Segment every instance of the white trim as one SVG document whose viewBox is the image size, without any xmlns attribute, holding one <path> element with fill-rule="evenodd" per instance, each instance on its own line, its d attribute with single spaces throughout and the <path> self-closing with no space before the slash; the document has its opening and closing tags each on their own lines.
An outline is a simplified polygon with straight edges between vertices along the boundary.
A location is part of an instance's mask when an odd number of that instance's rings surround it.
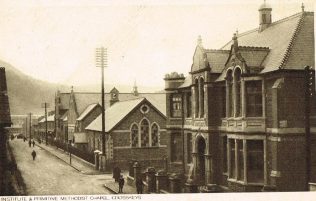
<svg viewBox="0 0 316 201">
<path fill-rule="evenodd" d="M 130 133 L 131 130 L 113 130 L 113 131 L 110 132 L 112 133 Z M 129 128 L 131 129 L 131 127 Z M 133 124 L 134 124 L 134 123 L 133 122 Z"/>
<path fill-rule="evenodd" d="M 266 129 L 267 133 L 280 134 L 305 134 L 305 128 L 268 128 Z M 316 127 L 311 127 L 311 129 L 310 129 L 312 133 L 316 133 Z"/>
<path fill-rule="evenodd" d="M 237 134 L 227 134 L 227 139 L 238 139 L 253 140 L 265 140 L 266 138 L 266 136 L 264 135 L 257 134 L 253 135 L 249 135 Z"/>
</svg>

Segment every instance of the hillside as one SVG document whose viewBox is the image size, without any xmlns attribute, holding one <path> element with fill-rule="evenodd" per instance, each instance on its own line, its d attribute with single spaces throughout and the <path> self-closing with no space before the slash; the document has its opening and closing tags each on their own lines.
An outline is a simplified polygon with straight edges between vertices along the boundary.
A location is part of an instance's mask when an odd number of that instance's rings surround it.
<svg viewBox="0 0 316 201">
<path fill-rule="evenodd" d="M 54 110 L 54 96 L 58 88 L 63 92 L 70 92 L 70 86 L 56 84 L 36 79 L 27 75 L 26 75 L 8 63 L 0 60 L 0 67 L 5 67 L 6 71 L 7 84 L 8 88 L 8 92 L 10 107 L 11 114 L 15 115 L 22 114 L 26 114 L 30 112 L 40 115 L 44 114 L 44 110 L 41 106 L 41 103 L 46 102 L 50 103 L 50 107 L 49 110 Z M 75 91 L 96 92 L 100 91 L 100 85 L 83 85 L 81 86 L 75 86 L 74 89 Z M 109 92 L 114 86 L 121 92 L 129 93 L 132 89 L 132 86 L 122 85 L 118 85 L 105 84 L 105 92 Z M 161 89 L 157 87 L 152 87 L 140 86 L 138 89 L 139 92 L 154 92 L 161 91 Z"/>
<path fill-rule="evenodd" d="M 54 99 L 54 95 L 58 86 L 58 85 L 35 79 L 31 77 L 24 74 L 20 71 L 11 65 L 5 62 L 0 60 L 0 66 L 5 67 L 6 71 L 7 84 L 10 107 L 10 111 L 12 115 L 21 114 L 25 114 L 31 112 L 34 114 L 43 114 L 45 109 L 41 108 L 41 102 L 49 102 L 52 108 L 54 105 L 53 103 Z"/>
</svg>

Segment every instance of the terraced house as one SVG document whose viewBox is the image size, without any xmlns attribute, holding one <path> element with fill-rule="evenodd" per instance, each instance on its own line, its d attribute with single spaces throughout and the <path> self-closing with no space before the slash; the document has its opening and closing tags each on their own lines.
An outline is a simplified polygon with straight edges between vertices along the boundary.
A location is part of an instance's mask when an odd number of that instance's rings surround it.
<svg viewBox="0 0 316 201">
<path fill-rule="evenodd" d="M 170 168 L 172 172 L 184 172 L 190 185 L 202 186 L 205 191 L 213 189 L 224 191 L 260 191 L 264 188 L 271 188 L 278 191 L 295 191 L 306 190 L 306 183 L 316 180 L 315 157 L 316 133 L 316 112 L 315 93 L 310 97 L 311 105 L 310 111 L 312 155 L 311 174 L 307 174 L 306 149 L 305 127 L 306 123 L 305 112 L 305 66 L 315 66 L 314 37 L 314 12 L 305 12 L 303 6 L 301 12 L 277 21 L 272 22 L 272 7 L 265 3 L 259 7 L 259 22 L 258 27 L 245 33 L 233 34 L 232 40 L 219 49 L 213 50 L 204 48 L 199 37 L 193 58 L 193 63 L 189 74 L 186 78 L 181 74 L 175 73 L 167 74 L 165 78 L 165 88 L 167 92 L 167 127 Z M 315 92 L 315 80 L 312 88 Z M 306 180 L 311 175 L 309 181 Z"/>
</svg>

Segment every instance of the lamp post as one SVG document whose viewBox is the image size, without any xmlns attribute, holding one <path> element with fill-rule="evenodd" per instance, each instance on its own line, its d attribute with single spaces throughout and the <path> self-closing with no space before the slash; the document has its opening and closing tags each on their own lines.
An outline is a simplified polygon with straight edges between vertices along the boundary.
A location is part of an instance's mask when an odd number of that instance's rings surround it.
<svg viewBox="0 0 316 201">
<path fill-rule="evenodd" d="M 96 67 L 100 67 L 101 69 L 101 101 L 102 109 L 102 130 L 101 134 L 102 138 L 102 154 L 105 161 L 105 159 L 105 119 L 105 113 L 104 94 L 104 68 L 107 67 L 107 49 L 103 47 L 101 47 L 96 49 Z M 104 167 L 103 164 L 101 162 L 101 167 L 105 168 Z"/>
</svg>

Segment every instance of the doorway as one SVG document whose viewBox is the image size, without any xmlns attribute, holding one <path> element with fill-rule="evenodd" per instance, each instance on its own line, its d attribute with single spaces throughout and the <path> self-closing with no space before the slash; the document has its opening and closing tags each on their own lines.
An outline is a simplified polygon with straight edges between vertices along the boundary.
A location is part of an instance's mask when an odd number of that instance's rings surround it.
<svg viewBox="0 0 316 201">
<path fill-rule="evenodd" d="M 205 185 L 205 150 L 206 146 L 205 139 L 203 137 L 199 137 L 197 140 L 197 154 L 198 152 L 197 161 L 197 172 L 198 180 L 200 185 Z"/>
</svg>

